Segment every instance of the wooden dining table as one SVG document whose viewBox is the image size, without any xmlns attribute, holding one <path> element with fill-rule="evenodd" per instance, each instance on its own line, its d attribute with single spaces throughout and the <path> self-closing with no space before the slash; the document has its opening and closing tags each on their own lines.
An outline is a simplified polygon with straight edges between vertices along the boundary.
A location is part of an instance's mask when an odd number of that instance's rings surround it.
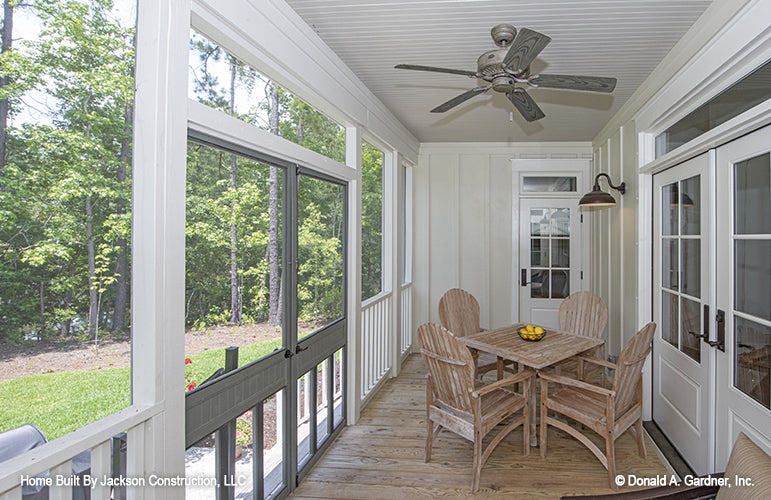
<svg viewBox="0 0 771 500">
<path fill-rule="evenodd" d="M 547 329 L 546 333 L 540 341 L 525 341 L 519 335 L 519 329 L 524 327 L 524 324 L 515 324 L 510 326 L 489 330 L 458 338 L 471 349 L 491 353 L 501 358 L 515 362 L 531 368 L 537 372 L 579 354 L 593 350 L 604 344 L 604 340 L 600 338 L 583 337 L 554 329 Z M 530 435 L 531 447 L 537 446 L 536 425 L 536 394 L 534 388 L 530 393 Z"/>
</svg>

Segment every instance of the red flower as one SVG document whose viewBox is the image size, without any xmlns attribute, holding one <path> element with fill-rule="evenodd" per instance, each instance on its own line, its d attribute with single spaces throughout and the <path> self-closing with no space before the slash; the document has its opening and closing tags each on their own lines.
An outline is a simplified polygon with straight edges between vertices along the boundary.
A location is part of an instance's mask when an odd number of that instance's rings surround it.
<svg viewBox="0 0 771 500">
<path fill-rule="evenodd" d="M 236 431 L 236 438 L 240 438 L 244 437 L 244 433 L 241 431 Z"/>
<path fill-rule="evenodd" d="M 192 362 L 193 361 L 189 358 L 185 358 L 185 365 L 191 364 Z"/>
<path fill-rule="evenodd" d="M 244 413 L 244 417 L 248 418 L 252 416 L 252 411 L 250 410 Z"/>
<path fill-rule="evenodd" d="M 189 391 L 197 387 L 197 385 L 194 381 L 187 386 L 187 391 Z"/>
</svg>

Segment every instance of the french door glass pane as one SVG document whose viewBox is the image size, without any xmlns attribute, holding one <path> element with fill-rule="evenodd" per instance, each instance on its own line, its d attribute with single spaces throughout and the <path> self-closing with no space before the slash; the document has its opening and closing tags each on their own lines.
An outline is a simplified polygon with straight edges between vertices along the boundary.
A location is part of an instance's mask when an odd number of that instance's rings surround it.
<svg viewBox="0 0 771 500">
<path fill-rule="evenodd" d="M 542 208 L 531 208 L 530 215 L 531 223 L 531 236 L 549 236 L 550 232 L 550 210 Z"/>
<path fill-rule="evenodd" d="M 551 236 L 570 236 L 570 208 L 558 208 L 552 210 L 551 217 Z"/>
<path fill-rule="evenodd" d="M 678 335 L 678 296 L 662 290 L 661 309 L 662 310 L 661 317 L 662 318 L 661 333 L 662 339 L 677 347 L 679 346 Z"/>
<path fill-rule="evenodd" d="M 700 215 L 701 209 L 700 176 L 695 176 L 681 181 L 679 198 L 676 201 L 680 208 L 681 218 L 681 235 L 697 235 L 701 233 L 701 224 Z"/>
<path fill-rule="evenodd" d="M 735 185 L 734 208 L 735 234 L 771 234 L 771 155 L 767 153 L 735 164 Z"/>
<path fill-rule="evenodd" d="M 735 310 L 771 321 L 771 240 L 735 240 L 735 255 L 734 259 L 735 269 L 734 298 Z"/>
<path fill-rule="evenodd" d="M 682 292 L 693 297 L 701 298 L 701 241 L 697 239 L 681 239 L 682 251 L 681 261 L 682 263 Z"/>
<path fill-rule="evenodd" d="M 661 231 L 661 235 L 674 235 L 678 234 L 678 208 L 676 200 L 678 199 L 678 187 L 676 182 L 662 187 L 662 205 L 661 218 L 662 216 Z M 673 204 L 673 199 L 676 202 Z"/>
<path fill-rule="evenodd" d="M 694 301 L 681 296 L 681 341 L 680 350 L 687 355 L 696 361 L 700 363 L 700 347 L 701 345 L 700 338 L 692 334 L 697 334 L 701 333 L 700 317 L 701 303 Z"/>
<path fill-rule="evenodd" d="M 771 328 L 735 315 L 734 386 L 767 408 L 771 408 Z"/>
<path fill-rule="evenodd" d="M 551 267 L 570 268 L 570 240 L 567 238 L 560 238 L 558 239 L 552 239 L 551 254 Z"/>
<path fill-rule="evenodd" d="M 549 265 L 549 239 L 533 238 L 531 241 L 531 266 L 536 267 L 545 267 Z"/>
<path fill-rule="evenodd" d="M 675 239 L 661 239 L 662 249 L 661 267 L 662 277 L 662 287 L 674 290 L 678 290 L 679 273 L 678 252 L 679 241 Z"/>
<path fill-rule="evenodd" d="M 531 272 L 531 298 L 549 298 L 549 270 L 539 270 L 533 269 Z"/>
<path fill-rule="evenodd" d="M 569 271 L 567 270 L 551 270 L 551 298 L 558 299 L 565 298 L 570 294 Z"/>
<path fill-rule="evenodd" d="M 341 317 L 343 313 L 343 243 L 345 223 L 344 211 L 345 191 L 343 186 L 314 178 L 304 176 L 300 176 L 298 186 L 298 264 L 297 268 L 298 304 L 298 338 L 302 338 L 311 332 Z"/>
</svg>

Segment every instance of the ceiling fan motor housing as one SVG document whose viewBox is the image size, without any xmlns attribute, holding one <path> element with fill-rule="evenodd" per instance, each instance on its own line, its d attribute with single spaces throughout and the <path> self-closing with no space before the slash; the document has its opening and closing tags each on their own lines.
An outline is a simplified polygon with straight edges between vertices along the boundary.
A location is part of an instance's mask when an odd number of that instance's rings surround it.
<svg viewBox="0 0 771 500">
<path fill-rule="evenodd" d="M 505 71 L 502 65 L 503 60 L 508 51 L 505 47 L 488 51 L 478 58 L 478 72 L 482 79 L 492 83 L 493 89 L 498 92 L 507 93 L 512 91 L 515 87 L 515 81 L 510 74 Z M 524 70 L 523 74 L 527 73 Z"/>
</svg>

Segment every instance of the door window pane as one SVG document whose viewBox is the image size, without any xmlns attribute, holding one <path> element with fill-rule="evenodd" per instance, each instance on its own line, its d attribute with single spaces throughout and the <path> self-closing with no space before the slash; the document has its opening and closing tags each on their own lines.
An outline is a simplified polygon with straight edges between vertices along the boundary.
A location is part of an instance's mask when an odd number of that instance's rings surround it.
<svg viewBox="0 0 771 500">
<path fill-rule="evenodd" d="M 771 234 L 771 155 L 767 153 L 751 159 L 735 164 L 735 189 L 734 202 L 735 234 Z"/>
<path fill-rule="evenodd" d="M 544 267 L 549 265 L 549 239 L 532 238 L 531 241 L 531 266 L 536 267 Z"/>
<path fill-rule="evenodd" d="M 344 266 L 343 253 L 345 222 L 345 190 L 343 186 L 329 182 L 300 175 L 298 183 L 298 243 L 297 256 L 298 338 L 302 338 L 308 334 L 341 317 L 343 313 L 343 280 Z"/>
<path fill-rule="evenodd" d="M 190 141 L 187 147 L 185 293 L 186 344 L 193 362 L 190 382 L 199 385 L 217 369 L 224 367 L 224 347 L 239 346 L 239 366 L 244 365 L 269 354 L 283 345 L 282 337 L 281 286 L 283 235 L 282 182 L 283 170 L 224 150 Z M 200 361 L 195 353 L 209 351 Z"/>
<path fill-rule="evenodd" d="M 558 299 L 566 298 L 570 294 L 569 271 L 565 270 L 551 270 L 551 298 Z"/>
<path fill-rule="evenodd" d="M 549 236 L 550 232 L 550 210 L 542 208 L 531 208 L 530 214 L 531 224 L 531 236 Z"/>
<path fill-rule="evenodd" d="M 738 311 L 771 321 L 771 240 L 735 240 L 735 262 L 734 307 Z"/>
<path fill-rule="evenodd" d="M 334 426 L 335 428 L 344 420 L 343 391 L 344 369 L 344 351 L 341 347 L 333 356 L 334 361 L 333 368 L 333 384 Z"/>
<path fill-rule="evenodd" d="M 734 386 L 767 408 L 771 408 L 771 328 L 735 315 L 735 337 Z"/>
<path fill-rule="evenodd" d="M 309 371 L 301 377 L 297 379 L 297 448 L 297 466 L 299 471 L 311 455 L 311 439 L 310 432 L 311 412 L 314 411 L 311 405 L 311 372 Z"/>
<path fill-rule="evenodd" d="M 681 341 L 680 350 L 687 355 L 696 361 L 700 363 L 700 351 L 701 339 L 695 335 L 701 334 L 700 315 L 701 303 L 682 297 L 681 300 Z"/>
<path fill-rule="evenodd" d="M 554 236 L 570 236 L 570 208 L 558 208 L 551 211 L 551 234 Z"/>
<path fill-rule="evenodd" d="M 679 192 L 677 183 L 662 186 L 662 190 L 661 231 L 661 235 L 674 235 L 678 234 L 678 208 L 677 201 L 679 197 Z M 673 199 L 675 202 L 673 205 Z"/>
<path fill-rule="evenodd" d="M 661 333 L 662 339 L 677 347 L 679 346 L 678 337 L 678 296 L 662 290 L 661 308 L 662 312 L 661 317 L 662 318 Z"/>
<path fill-rule="evenodd" d="M 549 270 L 537 270 L 533 269 L 531 272 L 531 298 L 549 298 Z"/>
<path fill-rule="evenodd" d="M 696 235 L 700 234 L 701 223 L 700 216 L 701 207 L 700 190 L 700 176 L 694 176 L 681 182 L 679 197 L 674 201 L 679 205 L 681 217 L 681 235 Z"/>
<path fill-rule="evenodd" d="M 329 398 L 329 378 L 331 375 L 329 368 L 329 359 L 326 359 L 317 366 L 317 374 L 316 378 L 317 382 L 316 413 L 316 431 L 317 447 L 323 443 L 329 435 L 329 430 L 328 425 L 330 421 L 328 417 L 329 413 L 328 411 L 330 399 Z"/>
<path fill-rule="evenodd" d="M 681 239 L 682 251 L 682 291 L 686 294 L 698 298 L 702 295 L 700 294 L 701 264 L 701 241 L 696 239 Z"/>
<path fill-rule="evenodd" d="M 678 249 L 678 240 L 674 239 L 661 239 L 662 249 L 661 264 L 662 270 L 662 287 L 674 290 L 678 290 L 679 283 Z"/>
<path fill-rule="evenodd" d="M 551 254 L 551 267 L 570 268 L 570 240 L 566 238 L 560 238 L 558 239 L 552 239 Z"/>
<path fill-rule="evenodd" d="M 285 391 L 282 389 L 264 401 L 263 406 L 262 449 L 263 461 L 263 498 L 269 498 L 274 495 L 284 487 L 284 467 L 285 459 L 283 454 L 284 450 L 283 442 L 284 430 L 284 403 Z M 256 428 L 254 432 L 261 432 Z"/>
</svg>

